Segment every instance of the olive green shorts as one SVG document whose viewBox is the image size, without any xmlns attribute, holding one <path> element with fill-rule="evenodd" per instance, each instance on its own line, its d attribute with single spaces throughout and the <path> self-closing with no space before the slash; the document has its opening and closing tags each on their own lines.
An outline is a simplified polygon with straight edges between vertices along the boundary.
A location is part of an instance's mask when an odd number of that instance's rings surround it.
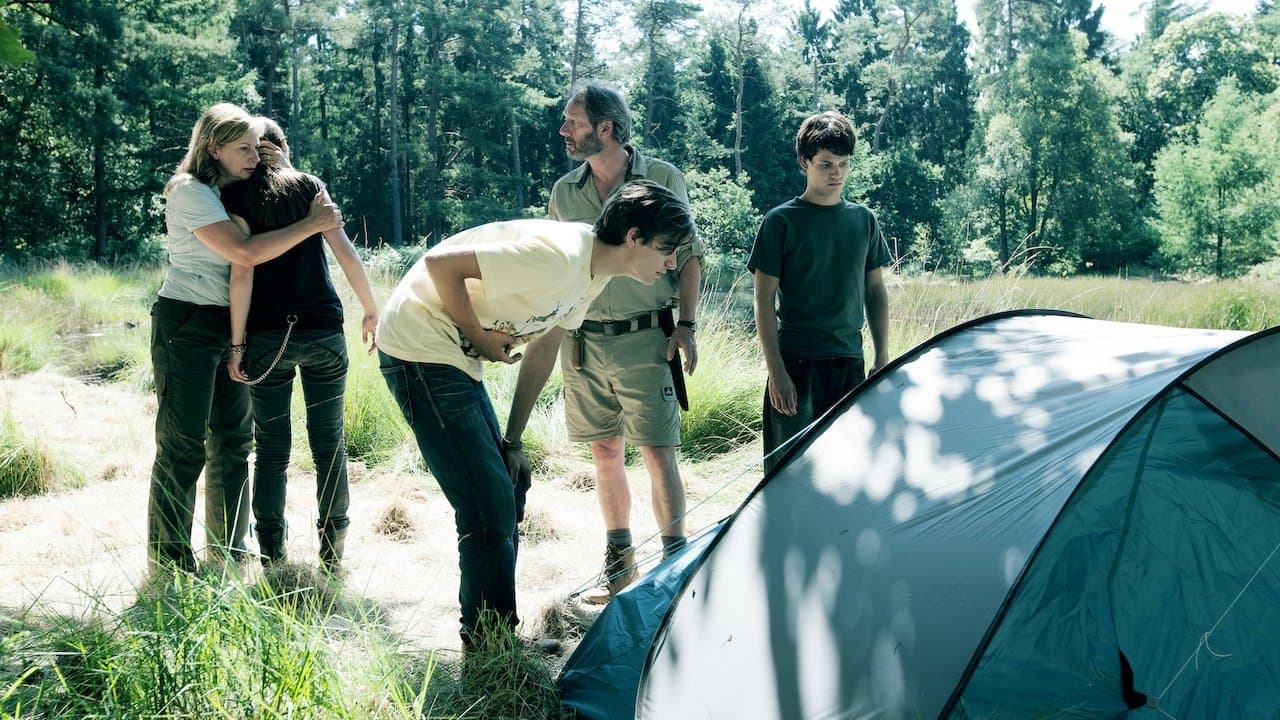
<svg viewBox="0 0 1280 720">
<path fill-rule="evenodd" d="M 674 446 L 680 443 L 680 412 L 666 355 L 667 341 L 660 328 L 651 328 L 614 336 L 582 331 L 584 353 L 581 370 L 572 368 L 577 339 L 572 332 L 566 334 L 561 351 L 561 365 L 564 382 L 566 424 L 570 441 L 587 442 L 622 436 L 630 443 L 640 446 Z"/>
</svg>

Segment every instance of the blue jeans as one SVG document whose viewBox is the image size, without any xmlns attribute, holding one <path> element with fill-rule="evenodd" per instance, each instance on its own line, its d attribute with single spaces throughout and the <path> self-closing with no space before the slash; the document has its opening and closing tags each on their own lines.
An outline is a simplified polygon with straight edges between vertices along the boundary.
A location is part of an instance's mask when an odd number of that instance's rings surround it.
<svg viewBox="0 0 1280 720">
<path fill-rule="evenodd" d="M 247 458 L 253 442 L 248 387 L 229 379 L 227 365 L 230 328 L 227 308 L 197 305 L 159 297 L 152 309 L 151 353 L 157 397 L 156 454 L 152 471 L 148 515 L 148 560 L 153 569 L 166 564 L 193 571 L 196 566 L 191 540 L 196 484 L 203 469 L 205 476 L 206 533 L 211 544 L 243 551 L 247 524 Z"/>
<path fill-rule="evenodd" d="M 826 358 L 784 358 L 785 368 L 795 386 L 797 398 L 797 413 L 792 417 L 777 412 L 772 406 L 767 389 L 764 396 L 763 409 L 763 452 L 765 457 L 764 468 L 766 472 L 776 465 L 785 451 L 770 458 L 770 454 L 831 408 L 865 379 L 864 361 L 862 357 Z"/>
<path fill-rule="evenodd" d="M 267 377 L 251 388 L 256 446 L 252 507 L 259 529 L 283 530 L 288 466 L 291 449 L 291 398 L 295 375 L 300 375 L 306 407 L 306 428 L 317 475 L 316 490 L 319 521 L 345 523 L 349 504 L 349 491 L 344 438 L 343 407 L 348 361 L 346 339 L 341 331 L 323 330 L 295 330 L 278 363 Z M 285 331 L 274 330 L 253 333 L 244 360 L 244 373 L 254 380 L 265 372 L 280 351 Z"/>
<path fill-rule="evenodd" d="M 515 569 L 518 546 L 517 527 L 517 498 L 500 449 L 501 435 L 497 419 L 483 383 L 474 380 L 463 371 L 448 365 L 402 361 L 379 351 L 381 373 L 412 431 L 424 458 L 455 513 L 461 580 L 459 595 L 463 644 L 468 646 L 484 611 L 496 613 L 512 629 L 518 624 L 515 591 Z"/>
</svg>

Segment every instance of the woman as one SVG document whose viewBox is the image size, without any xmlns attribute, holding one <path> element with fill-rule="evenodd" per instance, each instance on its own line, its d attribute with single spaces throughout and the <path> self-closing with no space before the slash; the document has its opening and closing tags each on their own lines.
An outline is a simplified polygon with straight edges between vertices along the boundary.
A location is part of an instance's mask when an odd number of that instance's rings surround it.
<svg viewBox="0 0 1280 720">
<path fill-rule="evenodd" d="M 324 570 L 335 575 L 340 569 L 347 529 L 349 496 L 343 426 L 343 401 L 348 364 L 342 305 L 331 281 L 324 247 L 327 242 L 363 307 L 362 340 L 369 343 L 371 354 L 378 313 L 372 290 L 359 256 L 341 226 L 321 235 L 314 235 L 274 260 L 254 267 L 233 263 L 231 274 L 231 348 L 244 350 L 231 356 L 229 377 L 251 386 L 256 452 L 252 500 L 256 534 L 264 566 L 286 559 L 285 498 L 291 443 L 290 407 L 294 375 L 300 373 L 306 406 L 308 438 L 317 474 L 319 552 Z M 318 178 L 292 169 L 288 161 L 288 144 L 280 127 L 268 118 L 255 118 L 255 130 L 260 131 L 263 162 L 249 181 L 229 187 L 222 200 L 237 223 L 244 222 L 252 232 L 264 232 L 289 225 L 307 213 L 309 199 L 325 187 Z"/>
<path fill-rule="evenodd" d="M 210 543 L 243 554 L 245 523 L 239 520 L 251 441 L 250 402 L 247 388 L 231 381 L 225 369 L 229 356 L 229 273 L 231 262 L 253 265 L 276 257 L 314 233 L 342 226 L 341 214 L 324 192 L 313 197 L 308 217 L 282 230 L 251 237 L 232 221 L 219 200 L 220 189 L 250 177 L 259 162 L 257 134 L 250 128 L 251 117 L 239 106 L 224 103 L 210 107 L 195 124 L 185 156 L 164 189 L 169 270 L 152 310 L 152 356 L 157 396 L 156 452 L 151 481 L 148 517 L 148 560 L 153 571 L 169 566 L 189 571 L 197 569 L 191 541 L 196 482 L 203 469 L 206 475 L 206 529 Z"/>
</svg>

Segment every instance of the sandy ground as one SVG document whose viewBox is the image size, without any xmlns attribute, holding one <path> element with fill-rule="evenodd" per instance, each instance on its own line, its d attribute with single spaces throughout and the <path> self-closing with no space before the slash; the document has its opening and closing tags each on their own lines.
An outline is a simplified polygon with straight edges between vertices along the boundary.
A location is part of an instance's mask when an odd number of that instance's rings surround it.
<svg viewBox="0 0 1280 720">
<path fill-rule="evenodd" d="M 145 577 L 145 517 L 153 438 L 154 398 L 120 386 L 94 384 L 46 373 L 0 379 L 0 411 L 12 415 L 29 435 L 81 470 L 84 485 L 50 495 L 0 502 L 0 611 L 36 607 L 43 611 L 76 616 L 102 609 L 116 610 L 130 605 Z M 409 452 L 391 469 L 367 470 L 362 463 L 351 463 L 352 524 L 347 547 L 347 589 L 379 605 L 407 642 L 426 648 L 456 648 L 458 570 L 452 511 L 430 476 L 414 468 L 415 454 Z M 581 486 L 590 476 L 589 464 L 581 462 L 558 478 L 535 477 L 517 572 L 518 603 L 527 625 L 547 607 L 592 584 L 603 556 L 603 528 L 593 490 Z M 690 504 L 690 529 L 702 529 L 731 512 L 759 478 L 758 470 L 749 469 L 760 449 L 753 446 L 713 463 L 681 466 Z M 316 564 L 317 542 L 314 535 L 314 479 L 297 467 L 291 468 L 288 509 L 290 559 Z M 655 533 L 645 472 L 629 467 L 633 491 L 633 531 L 638 541 Z M 638 550 L 642 556 L 660 551 L 656 538 Z M 197 548 L 204 533 L 197 527 Z"/>
</svg>

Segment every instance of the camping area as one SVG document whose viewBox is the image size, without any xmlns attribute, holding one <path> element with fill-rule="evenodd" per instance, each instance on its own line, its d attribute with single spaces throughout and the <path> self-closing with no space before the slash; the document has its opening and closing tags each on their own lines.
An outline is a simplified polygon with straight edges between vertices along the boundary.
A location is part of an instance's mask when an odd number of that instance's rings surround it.
<svg viewBox="0 0 1280 720">
<path fill-rule="evenodd" d="M 691 537 L 766 501 L 761 418 L 766 379 L 747 262 L 766 214 L 805 191 L 810 158 L 797 157 L 797 128 L 811 115 L 836 109 L 856 132 L 832 200 L 872 210 L 888 255 L 889 365 L 840 406 L 847 428 L 906 412 L 900 393 L 922 377 L 987 415 L 1001 457 L 1034 457 L 1017 442 L 1070 449 L 1056 464 L 1089 475 L 1106 448 L 1134 448 L 1128 432 L 1167 400 L 1210 397 L 1184 380 L 1232 351 L 1232 341 L 1280 326 L 1280 9 L 1274 0 L 633 0 L 9 0 L 0 4 L 0 538 L 0 720 L 569 719 L 561 673 L 602 613 L 575 598 L 600 580 L 603 524 L 589 447 L 568 440 L 559 367 L 539 397 L 522 440 L 534 474 L 515 572 L 522 635 L 562 639 L 565 654 L 545 659 L 514 645 L 461 673 L 458 540 L 453 514 L 360 335 L 361 306 L 333 255 L 319 250 L 344 310 L 350 365 L 343 408 L 352 520 L 341 578 L 319 572 L 315 483 L 301 391 L 293 394 L 286 562 L 268 571 L 208 553 L 197 521 L 198 573 L 150 576 L 146 556 L 148 493 L 156 451 L 157 390 L 151 351 L 153 305 L 172 265 L 165 197 L 203 112 L 228 102 L 287 130 L 290 162 L 326 187 L 381 308 L 407 271 L 442 240 L 487 222 L 547 219 L 556 182 L 591 166 L 571 136 L 572 92 L 591 78 L 616 89 L 626 113 L 581 129 L 583 141 L 609 128 L 619 158 L 661 160 L 677 169 L 704 246 L 696 317 L 698 357 L 677 453 Z M 919 490 L 864 523 L 897 522 L 839 554 L 865 536 L 843 527 L 794 556 L 775 552 L 767 581 L 786 618 L 707 610 L 736 592 L 730 561 L 706 561 L 688 595 L 716 586 L 671 614 L 669 645 L 635 648 L 656 682 L 619 689 L 612 716 L 679 719 L 700 692 L 720 692 L 719 715 L 763 692 L 783 710 L 752 705 L 763 720 L 862 716 L 856 706 L 875 718 L 923 718 L 912 693 L 935 655 L 910 591 L 860 581 L 898 540 L 968 502 L 980 508 L 998 483 L 985 476 L 971 495 Z M 1006 653 L 947 656 L 959 680 L 929 696 L 954 719 L 1016 717 L 1042 697 L 997 673 L 1016 669 L 1035 643 L 1001 634 L 1030 612 L 1012 597 L 1023 586 L 1054 600 L 1052 564 L 1027 559 L 1060 539 L 1049 522 L 989 553 L 986 615 L 927 617 L 934 631 Z M 1062 611 L 1080 624 L 1046 622 L 1047 683 L 1081 668 L 1107 680 L 1101 707 L 1161 720 L 1161 689 L 1143 685 L 1152 672 L 1191 677 L 1152 660 L 1225 668 L 1231 653 L 1197 623 L 1176 638 L 1162 612 L 1238 585 L 1149 584 L 1127 565 L 1124 588 L 1158 587 L 1167 595 L 1129 625 L 1178 647 L 1115 652 L 1098 602 Z M 1133 381 L 1096 385 L 1129 402 L 1083 451 L 1060 413 L 1057 438 L 1035 434 L 1045 417 L 980 383 L 988 366 L 963 365 L 963 383 L 917 361 L 985 354 L 991 374 L 1017 375 L 990 348 L 1031 337 L 1008 353 L 1033 366 L 1037 329 L 983 320 L 1004 315 L 1117 322 L 1114 367 L 1077 354 L 1090 330 L 1054 334 L 1077 371 Z M 1232 571 L 1231 583 L 1271 592 L 1274 562 L 1199 545 L 1153 566 Z M 640 569 L 654 568 L 661 554 L 645 463 L 632 446 L 625 456 Z M 872 613 L 839 615 L 820 603 L 878 592 L 875 609 L 887 630 L 863 648 L 885 662 L 873 667 L 830 638 Z M 773 691 L 778 675 L 715 677 L 676 673 L 683 648 L 692 665 L 776 658 L 791 674 Z M 811 518 L 867 511 L 861 465 L 833 481 L 835 501 Z M 935 580 L 926 563 L 975 556 L 983 538 L 957 531 L 936 555 L 893 564 Z M 1276 460 L 1262 433 L 1223 410 L 1211 432 Z M 511 404 L 520 366 L 489 364 L 484 381 L 501 421 Z M 1193 525 L 1262 546 L 1227 514 Z M 1276 382 L 1230 396 L 1272 408 Z M 1085 552 L 1061 576 L 1107 577 Z M 1151 327 L 1185 329 L 1194 353 L 1175 348 Z M 810 433 L 796 447 L 863 447 Z M 754 616 L 769 633 L 746 637 L 730 623 Z M 1196 537 L 1182 526 L 1151 524 L 1158 539 Z M 1188 707 L 1209 707 L 1221 697 L 1192 685 Z M 907 657 L 927 659 L 911 672 L 872 674 Z M 1017 504 L 999 509 L 1012 527 L 1036 514 Z M 925 600 L 978 597 L 957 582 Z M 963 472 L 984 462 L 981 439 L 969 443 Z M 786 466 L 772 476 L 802 487 L 811 475 Z M 880 437 L 899 470 L 917 459 Z M 968 339 L 986 328 L 1011 328 L 988 346 Z M 1064 480 L 1049 516 L 1078 499 Z M 822 654 L 855 667 L 846 686 Z M 1127 399 L 1148 371 L 1164 385 Z M 666 619 L 667 607 L 650 604 L 635 621 Z M 723 546 L 745 548 L 748 521 Z M 1243 482 L 1255 509 L 1270 493 Z M 1280 702 L 1257 691 L 1242 708 Z M 1067 650 L 1102 648 L 1085 662 Z M 976 676 L 974 706 L 960 696 Z"/>
</svg>

